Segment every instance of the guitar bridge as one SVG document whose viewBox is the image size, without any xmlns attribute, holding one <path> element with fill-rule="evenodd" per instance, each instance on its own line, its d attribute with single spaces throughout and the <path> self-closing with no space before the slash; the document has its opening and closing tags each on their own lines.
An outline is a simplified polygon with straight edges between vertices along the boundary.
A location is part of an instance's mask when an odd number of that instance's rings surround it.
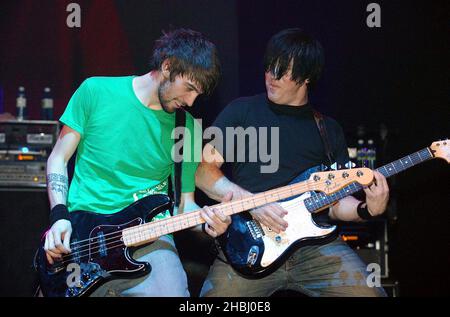
<svg viewBox="0 0 450 317">
<path fill-rule="evenodd" d="M 257 221 L 253 220 L 249 221 L 247 221 L 246 224 L 254 240 L 261 238 L 264 234 L 264 233 L 260 225 Z"/>
</svg>

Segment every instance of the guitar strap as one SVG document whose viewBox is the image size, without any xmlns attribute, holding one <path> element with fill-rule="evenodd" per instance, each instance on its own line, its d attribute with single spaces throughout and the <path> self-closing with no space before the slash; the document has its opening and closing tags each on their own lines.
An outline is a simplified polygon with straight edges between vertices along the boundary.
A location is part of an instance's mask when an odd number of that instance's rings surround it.
<svg viewBox="0 0 450 317">
<path fill-rule="evenodd" d="M 316 124 L 320 134 L 325 151 L 325 153 L 329 161 L 330 165 L 332 165 L 335 160 L 334 159 L 331 149 L 328 136 L 323 117 L 321 113 L 314 109 L 313 108 L 313 113 Z"/>
<path fill-rule="evenodd" d="M 174 198 L 174 203 L 177 208 L 180 205 L 181 193 L 182 159 L 180 162 L 175 162 L 174 165 L 173 188 L 172 187 Z M 185 129 L 186 123 L 186 114 L 184 110 L 176 110 L 175 117 L 175 127 L 177 128 L 181 127 Z M 183 158 L 184 138 L 185 133 L 183 133 L 174 140 L 174 144 L 181 140 L 182 137 L 183 146 L 180 149 L 180 154 Z"/>
</svg>

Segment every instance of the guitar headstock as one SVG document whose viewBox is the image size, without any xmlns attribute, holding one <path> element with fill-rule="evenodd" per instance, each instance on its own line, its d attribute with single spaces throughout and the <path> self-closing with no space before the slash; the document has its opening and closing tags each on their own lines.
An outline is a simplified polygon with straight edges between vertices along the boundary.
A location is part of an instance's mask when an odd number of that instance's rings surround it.
<svg viewBox="0 0 450 317">
<path fill-rule="evenodd" d="M 355 182 L 359 183 L 361 185 L 366 186 L 371 184 L 373 180 L 374 176 L 372 170 L 368 168 L 354 168 L 350 169 L 345 169 L 333 171 L 319 172 L 314 173 L 310 176 L 309 180 L 309 184 L 313 187 L 313 190 L 321 191 L 327 194 L 333 193 Z"/>
<path fill-rule="evenodd" d="M 435 158 L 440 158 L 445 159 L 449 164 L 450 162 L 450 139 L 445 140 L 433 142 L 429 148 Z"/>
</svg>

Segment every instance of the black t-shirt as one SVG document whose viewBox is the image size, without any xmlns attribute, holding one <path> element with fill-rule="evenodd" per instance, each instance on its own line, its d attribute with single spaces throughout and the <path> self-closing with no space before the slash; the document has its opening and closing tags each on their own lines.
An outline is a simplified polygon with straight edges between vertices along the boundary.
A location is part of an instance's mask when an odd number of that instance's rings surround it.
<svg viewBox="0 0 450 317">
<path fill-rule="evenodd" d="M 213 124 L 221 130 L 223 135 L 223 148 L 218 148 L 227 163 L 232 164 L 232 181 L 247 190 L 254 192 L 259 192 L 284 185 L 307 169 L 321 164 L 330 165 L 313 115 L 313 108 L 309 105 L 304 105 L 299 107 L 275 104 L 269 101 L 266 94 L 261 94 L 255 96 L 236 99 L 232 102 L 222 111 Z M 348 161 L 348 152 L 342 128 L 336 121 L 324 115 L 324 120 L 333 157 L 340 165 Z M 226 127 L 234 128 L 239 127 L 256 131 L 257 138 L 246 137 L 244 144 L 238 144 L 238 138 L 234 135 L 234 147 L 227 147 L 226 143 L 231 141 L 232 133 L 227 137 Z M 276 132 L 271 129 L 278 127 L 279 135 L 278 142 L 279 146 L 278 165 L 276 157 L 276 143 Z M 256 161 L 252 162 L 248 159 L 256 157 Z M 265 169 L 271 173 L 261 173 Z M 266 148 L 263 141 L 268 140 Z M 263 136 L 266 130 L 267 138 Z M 242 156 L 245 152 L 245 162 Z M 273 151 L 271 146 L 275 146 Z"/>
</svg>

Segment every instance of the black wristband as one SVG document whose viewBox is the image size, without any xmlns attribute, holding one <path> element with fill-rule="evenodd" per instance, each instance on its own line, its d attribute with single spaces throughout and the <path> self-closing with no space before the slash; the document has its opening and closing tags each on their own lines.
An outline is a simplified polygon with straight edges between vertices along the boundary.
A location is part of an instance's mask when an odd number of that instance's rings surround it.
<svg viewBox="0 0 450 317">
<path fill-rule="evenodd" d="M 57 204 L 59 205 L 55 205 L 51 210 L 50 215 L 50 226 L 52 226 L 55 222 L 59 221 L 57 220 L 65 219 L 70 221 L 70 215 L 67 206 L 66 206 L 63 204 Z"/>
<path fill-rule="evenodd" d="M 369 220 L 374 218 L 375 217 L 371 215 L 368 210 L 367 203 L 365 207 L 362 207 L 362 205 L 366 202 L 360 202 L 357 207 L 357 213 L 360 218 L 365 220 Z"/>
</svg>

